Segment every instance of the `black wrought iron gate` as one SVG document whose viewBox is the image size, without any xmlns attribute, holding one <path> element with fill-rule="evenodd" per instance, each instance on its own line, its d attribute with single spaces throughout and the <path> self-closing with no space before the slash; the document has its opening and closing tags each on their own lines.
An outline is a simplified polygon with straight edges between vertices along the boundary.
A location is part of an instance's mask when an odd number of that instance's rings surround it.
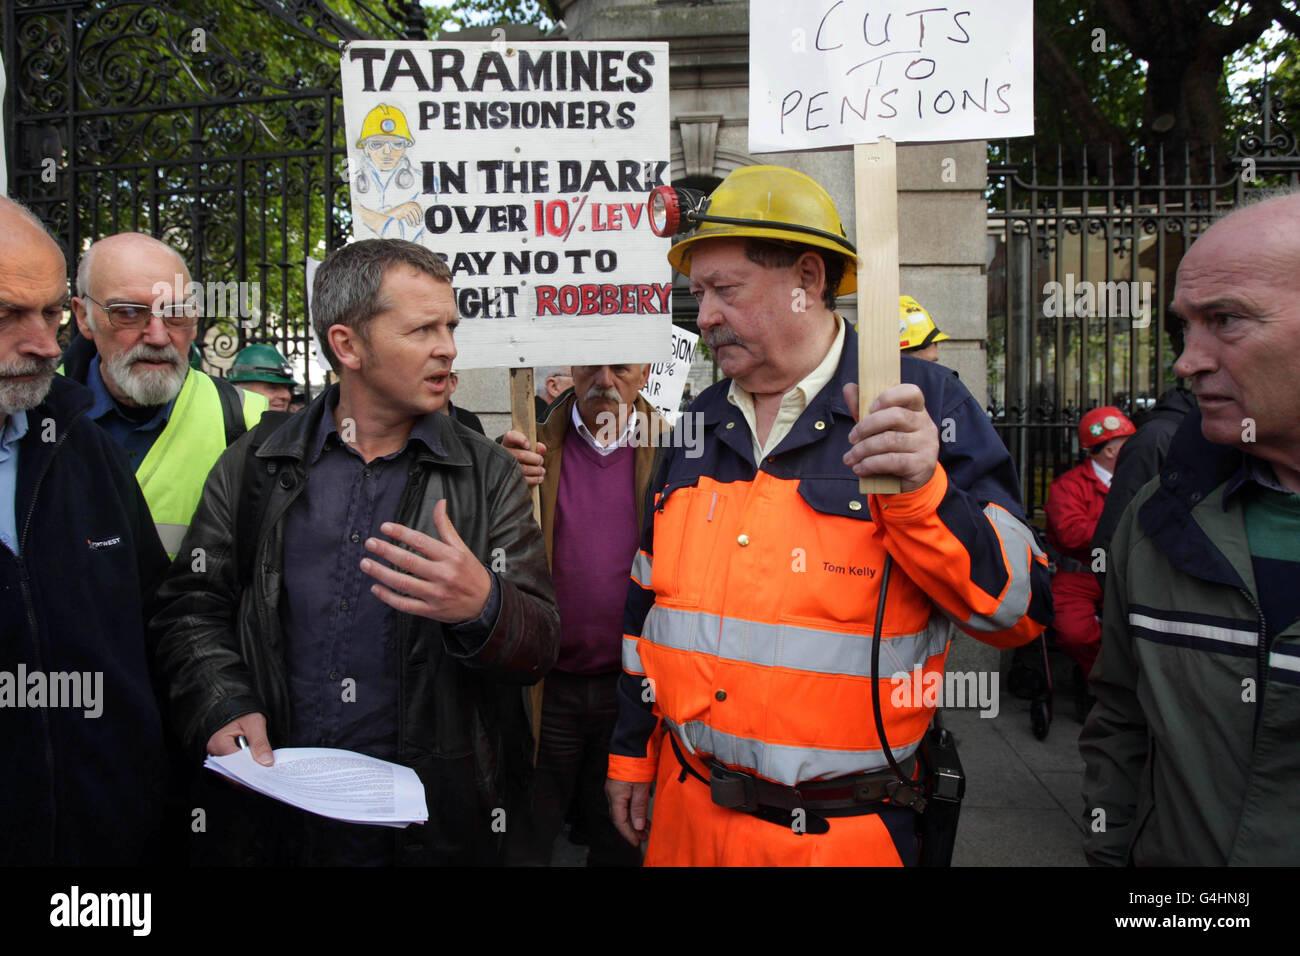
<svg viewBox="0 0 1300 956">
<path fill-rule="evenodd" d="M 1078 158 L 1057 154 L 1048 162 L 1031 147 L 1016 149 L 1009 143 L 994 146 L 988 171 L 989 225 L 989 413 L 1017 463 L 1029 517 L 1039 517 L 1050 481 L 1080 458 L 1075 429 L 1081 413 L 1098 405 L 1116 405 L 1132 416 L 1141 416 L 1174 381 L 1173 364 L 1178 356 L 1165 333 L 1177 266 L 1188 245 L 1220 215 L 1252 190 L 1296 183 L 1300 165 L 1296 137 L 1282 125 L 1266 86 L 1260 94 L 1261 130 L 1239 139 L 1234 154 L 1197 171 L 1184 156 L 1182 181 L 1168 181 L 1163 155 L 1122 157 L 1083 150 Z"/>
<path fill-rule="evenodd" d="M 304 263 L 343 243 L 350 228 L 337 50 L 339 41 L 357 38 L 423 38 L 426 20 L 418 2 L 321 2 L 317 0 L 221 0 L 156 4 L 125 2 L 7 2 L 3 3 L 3 50 L 7 80 L 5 126 L 10 195 L 24 200 L 63 238 L 74 259 L 92 239 L 127 230 L 147 232 L 178 248 L 209 295 L 201 340 L 209 366 L 218 371 L 250 340 L 277 344 L 298 368 L 319 381 L 320 372 L 308 362 Z"/>
</svg>

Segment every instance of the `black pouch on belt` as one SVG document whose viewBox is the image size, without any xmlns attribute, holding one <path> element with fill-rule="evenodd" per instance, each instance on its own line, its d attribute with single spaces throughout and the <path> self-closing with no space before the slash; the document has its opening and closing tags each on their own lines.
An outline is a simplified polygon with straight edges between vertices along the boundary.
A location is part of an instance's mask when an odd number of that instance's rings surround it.
<svg viewBox="0 0 1300 956">
<path fill-rule="evenodd" d="M 925 811 L 919 815 L 918 826 L 921 837 L 921 846 L 918 862 L 920 866 L 950 867 L 955 844 L 961 800 L 964 795 L 965 779 L 953 734 L 941 726 L 936 715 L 936 720 L 925 736 L 922 748 L 922 758 L 927 769 Z"/>
</svg>

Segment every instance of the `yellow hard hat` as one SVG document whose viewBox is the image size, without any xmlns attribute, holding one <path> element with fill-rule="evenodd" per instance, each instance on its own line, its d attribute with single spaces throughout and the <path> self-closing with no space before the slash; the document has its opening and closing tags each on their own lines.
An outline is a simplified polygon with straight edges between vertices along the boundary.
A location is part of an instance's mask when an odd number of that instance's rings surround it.
<svg viewBox="0 0 1300 956">
<path fill-rule="evenodd" d="M 669 263 L 679 272 L 690 276 L 691 245 L 704 239 L 721 238 L 752 238 L 788 242 L 817 247 L 843 256 L 846 268 L 835 293 L 841 295 L 856 291 L 856 249 L 847 237 L 833 201 L 823 187 L 807 175 L 785 167 L 759 165 L 742 167 L 731 172 L 700 207 L 687 213 L 686 220 L 700 223 L 696 230 L 674 244 L 668 254 Z"/>
<path fill-rule="evenodd" d="M 899 297 L 900 317 L 900 350 L 907 351 L 923 348 L 934 342 L 949 340 L 949 336 L 939 330 L 926 310 L 912 297 L 904 295 Z"/>
<path fill-rule="evenodd" d="M 363 147 L 365 139 L 375 135 L 385 135 L 404 138 L 408 147 L 414 145 L 406 119 L 401 111 L 394 107 L 386 105 L 378 105 L 366 115 L 357 144 L 358 148 Z"/>
</svg>

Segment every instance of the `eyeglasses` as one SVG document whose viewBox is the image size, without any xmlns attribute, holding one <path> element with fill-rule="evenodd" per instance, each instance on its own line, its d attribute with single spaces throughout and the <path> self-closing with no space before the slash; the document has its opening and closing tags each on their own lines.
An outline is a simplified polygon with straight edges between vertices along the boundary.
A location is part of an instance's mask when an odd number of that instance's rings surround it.
<svg viewBox="0 0 1300 956">
<path fill-rule="evenodd" d="M 146 305 L 130 303 L 115 303 L 109 306 L 99 302 L 88 295 L 83 296 L 105 311 L 112 327 L 122 330 L 139 330 L 147 327 L 155 315 L 161 318 L 166 326 L 173 329 L 187 329 L 193 327 L 199 319 L 200 311 L 198 302 L 193 300 L 156 309 Z"/>
</svg>

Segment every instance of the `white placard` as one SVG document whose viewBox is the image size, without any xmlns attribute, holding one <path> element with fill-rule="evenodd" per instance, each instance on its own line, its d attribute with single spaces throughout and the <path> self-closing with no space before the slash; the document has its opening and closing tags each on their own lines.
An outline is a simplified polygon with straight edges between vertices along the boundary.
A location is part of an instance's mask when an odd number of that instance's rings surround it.
<svg viewBox="0 0 1300 956">
<path fill-rule="evenodd" d="M 674 425 L 680 413 L 679 407 L 700 335 L 673 325 L 671 332 L 671 351 L 669 357 L 653 363 L 648 381 L 640 393 L 662 417 Z"/>
<path fill-rule="evenodd" d="M 782 0 L 750 0 L 750 69 L 749 150 L 755 152 L 816 149 L 872 142 L 882 135 L 901 143 L 1029 136 L 1033 134 L 1033 0 L 969 0 L 948 8 L 913 0 L 820 0 L 795 4 Z"/>
<path fill-rule="evenodd" d="M 668 46 L 664 43 L 541 43 L 537 44 L 353 41 L 342 49 L 342 71 L 354 238 L 402 238 L 421 243 L 448 259 L 462 321 L 456 333 L 457 368 L 645 362 L 660 358 L 669 333 L 671 273 L 665 257 L 670 241 L 651 232 L 646 206 L 649 190 L 669 182 Z"/>
</svg>

